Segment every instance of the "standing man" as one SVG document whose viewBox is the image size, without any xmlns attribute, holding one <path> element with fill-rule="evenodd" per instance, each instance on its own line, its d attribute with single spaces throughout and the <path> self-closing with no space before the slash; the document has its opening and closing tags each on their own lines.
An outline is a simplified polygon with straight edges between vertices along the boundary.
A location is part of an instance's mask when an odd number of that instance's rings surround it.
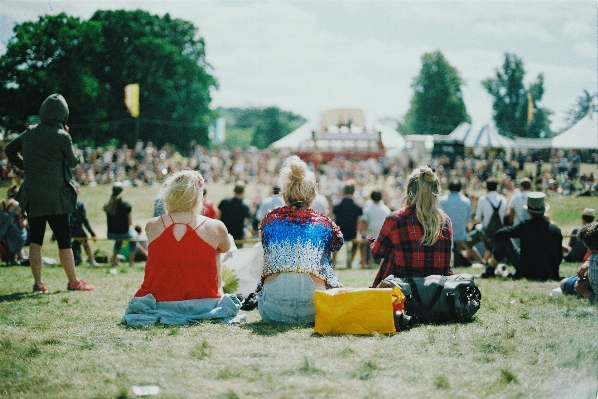
<svg viewBox="0 0 598 399">
<path fill-rule="evenodd" d="M 229 234 L 231 234 L 234 240 L 243 240 L 245 237 L 245 227 L 250 216 L 250 210 L 248 205 L 244 202 L 245 182 L 239 180 L 235 184 L 233 191 L 234 195 L 230 198 L 222 200 L 219 204 L 218 207 L 220 214 L 220 219 L 225 225 Z M 242 247 L 241 243 L 238 247 Z"/>
<path fill-rule="evenodd" d="M 511 275 L 513 279 L 526 278 L 532 280 L 560 280 L 559 273 L 559 267 L 562 260 L 562 235 L 561 230 L 543 215 L 550 208 L 545 202 L 546 194 L 539 192 L 529 192 L 527 199 L 526 209 L 529 213 L 530 219 L 524 221 L 515 226 L 507 227 L 499 230 L 496 234 L 496 244 L 492 252 L 492 256 L 485 271 L 480 277 L 485 278 L 495 277 L 495 268 L 501 260 L 508 258 L 517 271 Z M 520 238 L 520 248 L 514 248 L 511 238 Z"/>
<path fill-rule="evenodd" d="M 376 238 L 378 235 L 387 217 L 391 212 L 390 208 L 382 201 L 382 192 L 375 190 L 371 192 L 370 197 L 373 203 L 366 207 L 363 212 L 362 223 L 362 227 L 366 237 Z M 362 244 L 361 253 L 365 253 L 367 267 L 371 267 L 374 261 L 371 252 L 369 242 Z"/>
<path fill-rule="evenodd" d="M 73 253 L 71 247 L 71 238 L 69 222 L 69 214 L 76 211 L 77 196 L 74 179 L 71 169 L 79 163 L 66 125 L 69 114 L 68 104 L 61 94 L 51 94 L 40 106 L 40 124 L 32 126 L 5 146 L 5 153 L 12 164 L 25 172 L 25 177 L 17 197 L 21 207 L 27 213 L 31 236 L 30 253 L 30 265 L 34 279 L 33 291 L 45 294 L 48 290 L 42 279 L 42 247 L 47 223 L 52 230 L 59 248 L 59 261 L 68 279 L 67 290 L 76 290 L 89 291 L 96 288 L 77 277 Z"/>
<path fill-rule="evenodd" d="M 344 239 L 346 243 L 357 238 L 363 212 L 362 207 L 356 203 L 353 197 L 355 186 L 354 182 L 347 182 L 343 188 L 343 197 L 340 202 L 336 204 L 333 208 L 334 221 L 338 226 L 343 234 Z M 353 241 L 347 261 L 347 268 L 351 268 L 359 243 Z M 333 255 L 333 268 L 336 263 L 336 251 Z M 362 267 L 365 267 L 365 256 L 362 256 Z"/>
<path fill-rule="evenodd" d="M 460 193 L 462 186 L 460 179 L 452 179 L 448 186 L 450 193 L 445 195 L 441 196 L 438 202 L 439 207 L 448 215 L 452 222 L 453 232 L 453 266 L 469 266 L 470 262 L 461 255 L 463 251 L 469 251 L 466 243 L 468 236 L 467 226 L 472 217 L 472 211 L 471 200 Z"/>
</svg>

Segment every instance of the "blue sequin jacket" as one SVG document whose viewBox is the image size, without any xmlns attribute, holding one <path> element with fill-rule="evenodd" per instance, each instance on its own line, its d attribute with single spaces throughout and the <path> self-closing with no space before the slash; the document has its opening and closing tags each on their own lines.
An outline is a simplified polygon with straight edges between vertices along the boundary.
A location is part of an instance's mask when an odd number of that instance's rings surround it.
<svg viewBox="0 0 598 399">
<path fill-rule="evenodd" d="M 264 251 L 264 264 L 260 282 L 257 287 L 256 292 L 261 290 L 264 278 L 272 274 L 293 272 L 310 274 L 318 277 L 325 281 L 327 288 L 342 287 L 332 268 L 330 258 L 330 252 L 338 251 L 343 245 L 343 236 L 338 226 L 326 216 L 310 209 L 298 209 L 290 207 L 280 207 L 270 211 L 265 215 L 260 228 L 262 244 Z"/>
</svg>

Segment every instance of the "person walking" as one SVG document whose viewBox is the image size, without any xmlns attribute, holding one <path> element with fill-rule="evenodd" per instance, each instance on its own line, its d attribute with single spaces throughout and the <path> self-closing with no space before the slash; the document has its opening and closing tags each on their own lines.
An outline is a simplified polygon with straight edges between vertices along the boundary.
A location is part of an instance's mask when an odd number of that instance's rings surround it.
<svg viewBox="0 0 598 399">
<path fill-rule="evenodd" d="M 75 153 L 67 124 L 69 113 L 68 104 L 61 94 L 51 94 L 40 106 L 40 124 L 32 126 L 9 143 L 4 150 L 10 162 L 25 172 L 25 176 L 16 198 L 27 215 L 30 229 L 31 239 L 29 259 L 34 281 L 33 292 L 47 293 L 48 289 L 42 279 L 42 246 L 47 223 L 54 233 L 59 249 L 59 260 L 68 279 L 67 290 L 91 291 L 96 287 L 77 277 L 71 245 L 71 238 L 69 224 L 69 214 L 75 211 L 77 197 L 74 178 L 71 169 L 80 162 Z"/>
</svg>

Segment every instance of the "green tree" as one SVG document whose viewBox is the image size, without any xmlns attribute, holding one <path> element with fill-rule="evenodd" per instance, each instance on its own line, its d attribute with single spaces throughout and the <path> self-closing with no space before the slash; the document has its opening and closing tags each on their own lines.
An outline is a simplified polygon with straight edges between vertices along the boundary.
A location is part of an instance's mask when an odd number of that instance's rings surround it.
<svg viewBox="0 0 598 399">
<path fill-rule="evenodd" d="M 100 144 L 115 139 L 133 145 L 136 138 L 151 140 L 160 145 L 168 142 L 181 148 L 193 141 L 205 145 L 209 144 L 208 127 L 214 115 L 208 106 L 211 100 L 210 91 L 217 87 L 217 81 L 208 73 L 211 69 L 205 58 L 205 43 L 192 23 L 178 19 L 173 19 L 167 14 L 161 17 L 142 11 L 118 11 L 97 11 L 89 21 L 82 22 L 65 14 L 41 17 L 38 22 L 25 22 L 14 27 L 15 36 L 8 44 L 6 54 L 0 57 L 0 112 L 2 116 L 24 121 L 27 115 L 37 114 L 39 106 L 45 97 L 54 92 L 63 93 L 71 108 L 70 131 L 75 140 L 90 139 Z M 137 82 L 140 86 L 140 116 L 137 129 L 123 102 L 124 86 Z"/>
<path fill-rule="evenodd" d="M 132 11 L 117 10 L 113 11 L 97 11 L 90 20 L 100 24 L 103 41 L 103 50 L 96 62 L 96 73 L 104 87 L 104 100 L 109 106 L 108 111 L 110 120 L 127 120 L 128 114 L 123 102 L 123 88 L 128 84 L 137 82 L 140 86 L 140 115 L 139 138 L 161 144 L 167 142 L 183 147 L 192 141 L 205 145 L 209 144 L 208 127 L 213 115 L 209 108 L 211 99 L 210 90 L 217 87 L 217 82 L 208 72 L 211 68 L 205 58 L 205 42 L 198 34 L 198 30 L 192 23 L 178 19 L 172 19 L 167 13 L 163 18 L 140 10 Z M 132 143 L 137 138 L 132 125 L 124 125 L 114 130 L 120 140 Z"/>
<path fill-rule="evenodd" d="M 544 93 L 544 75 L 540 73 L 535 81 L 527 89 L 523 82 L 525 75 L 523 61 L 515 55 L 506 53 L 502 69 L 497 69 L 494 78 L 489 78 L 481 82 L 483 86 L 493 98 L 494 120 L 499 131 L 503 135 L 510 137 L 528 137 L 535 138 L 551 136 L 549 116 L 553 113 L 546 108 L 537 107 L 537 103 L 541 101 Z M 532 112 L 530 116 L 530 107 Z"/>
<path fill-rule="evenodd" d="M 598 92 L 591 94 L 586 90 L 584 88 L 583 94 L 578 97 L 575 104 L 567 111 L 565 119 L 566 125 L 565 130 L 569 128 L 585 117 L 589 112 L 598 112 L 598 106 L 596 103 L 596 99 L 598 99 Z"/>
<path fill-rule="evenodd" d="M 93 74 L 91 55 L 101 51 L 102 39 L 98 24 L 82 22 L 77 18 L 70 17 L 63 13 L 55 16 L 41 16 L 37 22 L 25 22 L 14 27 L 14 36 L 8 44 L 6 53 L 0 57 L 0 115 L 16 122 L 8 128 L 22 129 L 29 115 L 37 115 L 42 101 L 50 94 L 57 92 L 63 94 L 69 103 L 70 111 L 69 124 L 99 122 L 106 114 L 96 106 L 100 91 L 100 83 Z"/>
<path fill-rule="evenodd" d="M 440 50 L 432 53 L 427 53 L 422 56 L 422 67 L 419 75 L 415 79 L 411 86 L 414 90 L 409 111 L 405 115 L 403 123 L 399 123 L 398 130 L 406 134 L 448 134 L 462 122 L 470 121 L 463 99 L 461 88 L 463 82 L 456 68 L 450 65 Z"/>
<path fill-rule="evenodd" d="M 253 145 L 260 149 L 265 148 L 274 141 L 276 141 L 284 136 L 284 132 L 289 130 L 285 123 L 281 120 L 280 111 L 277 107 L 269 107 L 263 110 L 260 120 L 255 128 L 252 141 L 252 145 Z"/>
</svg>

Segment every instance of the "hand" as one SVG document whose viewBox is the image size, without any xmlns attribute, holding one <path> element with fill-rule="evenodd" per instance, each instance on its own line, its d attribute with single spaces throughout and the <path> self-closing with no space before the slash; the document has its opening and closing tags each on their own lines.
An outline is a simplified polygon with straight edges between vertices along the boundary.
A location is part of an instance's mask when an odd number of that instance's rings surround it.
<svg viewBox="0 0 598 399">
<path fill-rule="evenodd" d="M 578 279 L 584 280 L 587 279 L 588 275 L 589 266 L 589 262 L 585 262 L 579 269 L 577 273 Z"/>
<path fill-rule="evenodd" d="M 371 236 L 367 236 L 366 239 L 371 243 L 375 241 L 375 240 L 376 239 Z"/>
</svg>

